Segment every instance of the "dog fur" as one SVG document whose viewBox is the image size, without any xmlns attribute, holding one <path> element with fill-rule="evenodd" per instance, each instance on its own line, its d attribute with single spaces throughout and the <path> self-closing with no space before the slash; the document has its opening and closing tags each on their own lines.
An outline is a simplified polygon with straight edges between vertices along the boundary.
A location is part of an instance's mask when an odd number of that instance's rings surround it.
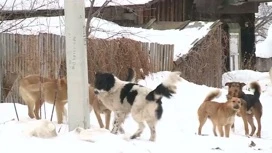
<svg viewBox="0 0 272 153">
<path fill-rule="evenodd" d="M 239 110 L 241 106 L 241 100 L 238 98 L 234 97 L 230 98 L 227 102 L 223 103 L 212 101 L 214 98 L 219 96 L 221 92 L 219 91 L 221 90 L 217 90 L 210 92 L 206 97 L 204 101 L 200 106 L 198 110 L 198 116 L 199 122 L 198 135 L 201 135 L 201 131 L 203 126 L 208 118 L 212 121 L 213 127 L 213 132 L 216 137 L 217 135 L 216 128 L 218 128 L 221 137 L 229 137 L 231 124 L 232 125 L 234 123 L 234 119 L 236 114 Z M 225 131 L 223 131 L 223 126 L 224 128 Z"/>
<path fill-rule="evenodd" d="M 156 135 L 156 131 L 155 126 L 157 122 L 162 116 L 163 111 L 161 97 L 171 98 L 172 94 L 176 93 L 176 83 L 182 79 L 179 75 L 182 73 L 177 71 L 175 72 L 171 72 L 167 79 L 160 84 L 153 90 L 138 84 L 132 83 L 126 81 L 122 81 L 111 73 L 96 73 L 95 78 L 95 93 L 105 106 L 115 113 L 115 118 L 113 126 L 112 133 L 117 134 L 118 130 L 120 130 L 120 126 L 124 121 L 127 115 L 130 113 L 135 121 L 138 123 L 138 130 L 129 138 L 134 139 L 140 136 L 143 131 L 145 127 L 144 122 L 147 122 L 151 132 L 150 141 L 155 141 Z"/>
<path fill-rule="evenodd" d="M 67 84 L 66 79 L 51 79 L 43 77 L 40 80 L 40 76 L 36 74 L 32 75 L 29 75 L 21 79 L 19 83 L 19 93 L 22 98 L 27 105 L 28 107 L 28 114 L 30 118 L 33 118 L 40 119 L 40 114 L 39 116 L 40 109 L 42 105 L 45 101 L 51 104 L 54 104 L 54 99 L 55 101 L 56 111 L 58 123 L 63 123 L 63 115 L 67 117 L 67 112 L 64 106 L 67 102 Z"/>
<path fill-rule="evenodd" d="M 257 137 L 261 137 L 261 125 L 262 109 L 262 105 L 259 99 L 261 94 L 261 88 L 258 82 L 255 81 L 250 83 L 250 88 L 254 89 L 254 94 L 245 94 L 242 90 L 243 86 L 245 86 L 245 83 L 235 82 L 229 82 L 224 85 L 228 86 L 228 93 L 227 98 L 236 97 L 241 98 L 242 100 L 242 104 L 243 104 L 238 115 L 242 117 L 244 124 L 245 131 L 245 135 L 248 135 L 249 133 L 248 126 L 248 122 L 250 125 L 252 130 L 250 134 L 250 136 L 253 136 L 256 130 L 253 119 L 253 117 L 254 115 L 257 121 L 258 127 L 257 134 L 256 132 Z M 232 128 L 234 128 L 234 124 L 233 123 Z"/>
</svg>

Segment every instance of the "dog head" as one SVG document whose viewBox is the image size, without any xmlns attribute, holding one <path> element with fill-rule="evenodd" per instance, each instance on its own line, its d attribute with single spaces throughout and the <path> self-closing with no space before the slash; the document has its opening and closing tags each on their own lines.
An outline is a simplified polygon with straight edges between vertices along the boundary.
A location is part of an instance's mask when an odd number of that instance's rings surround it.
<svg viewBox="0 0 272 153">
<path fill-rule="evenodd" d="M 95 75 L 94 89 L 94 93 L 97 94 L 101 93 L 102 92 L 108 92 L 114 87 L 116 82 L 115 80 L 115 76 L 113 74 L 109 73 L 105 73 L 97 72 Z"/>
<path fill-rule="evenodd" d="M 241 108 L 242 104 L 241 99 L 236 97 L 232 97 L 228 100 L 228 103 L 227 101 L 229 108 L 230 106 L 233 110 L 237 111 Z"/>
<path fill-rule="evenodd" d="M 245 83 L 235 82 L 229 82 L 224 85 L 227 86 L 228 86 L 228 92 L 227 99 L 230 99 L 232 97 L 239 97 L 241 96 L 243 91 L 242 92 L 242 88 L 246 85 Z"/>
</svg>

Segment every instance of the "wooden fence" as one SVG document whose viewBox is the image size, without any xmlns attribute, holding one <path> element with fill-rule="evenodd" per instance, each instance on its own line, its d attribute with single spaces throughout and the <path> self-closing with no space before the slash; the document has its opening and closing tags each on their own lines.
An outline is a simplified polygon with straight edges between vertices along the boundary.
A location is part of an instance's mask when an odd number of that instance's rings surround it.
<svg viewBox="0 0 272 153">
<path fill-rule="evenodd" d="M 65 38 L 62 36 L 52 34 L 48 34 L 42 33 L 38 35 L 24 35 L 14 34 L 0 33 L 0 102 L 22 102 L 18 94 L 18 80 L 23 76 L 30 74 L 40 74 L 47 77 L 51 77 L 55 78 L 59 75 L 61 68 L 62 62 L 65 61 Z M 173 45 L 164 45 L 153 43 L 144 43 L 138 42 L 142 45 L 142 50 L 148 53 L 149 58 L 150 70 L 152 72 L 172 70 L 173 64 L 173 55 L 174 49 Z"/>
<path fill-rule="evenodd" d="M 168 71 L 173 69 L 174 48 L 174 45 L 163 45 L 155 43 L 143 43 L 144 51 L 147 51 L 148 53 L 151 65 L 151 71 L 153 72 L 164 71 Z"/>
</svg>

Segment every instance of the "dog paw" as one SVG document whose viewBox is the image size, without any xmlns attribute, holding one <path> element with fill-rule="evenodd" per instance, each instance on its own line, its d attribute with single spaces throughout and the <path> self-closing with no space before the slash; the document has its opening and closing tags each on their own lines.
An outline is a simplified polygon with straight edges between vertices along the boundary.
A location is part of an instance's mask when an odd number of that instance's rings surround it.
<svg viewBox="0 0 272 153">
<path fill-rule="evenodd" d="M 130 139 L 134 139 L 138 137 L 137 135 L 133 135 L 130 137 Z"/>
<path fill-rule="evenodd" d="M 122 134 L 126 133 L 125 132 L 123 128 L 119 128 L 119 132 Z"/>
<path fill-rule="evenodd" d="M 112 130 L 111 133 L 113 134 L 117 134 L 117 131 L 116 130 Z"/>
<path fill-rule="evenodd" d="M 155 142 L 155 138 L 150 138 L 149 141 L 154 142 Z"/>
</svg>

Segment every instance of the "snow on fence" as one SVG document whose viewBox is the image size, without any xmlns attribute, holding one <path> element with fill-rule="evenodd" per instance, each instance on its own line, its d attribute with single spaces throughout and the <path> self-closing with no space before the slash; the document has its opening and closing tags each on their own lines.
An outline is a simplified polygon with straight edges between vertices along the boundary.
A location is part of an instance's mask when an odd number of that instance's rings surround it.
<svg viewBox="0 0 272 153">
<path fill-rule="evenodd" d="M 23 76 L 30 74 L 40 74 L 47 77 L 55 78 L 66 75 L 65 56 L 65 40 L 63 36 L 51 34 L 41 33 L 38 35 L 26 35 L 14 34 L 0 33 L 0 102 L 10 102 L 14 101 L 22 103 L 18 93 L 18 80 Z M 126 74 L 125 68 L 131 66 L 137 69 L 136 71 L 139 76 L 140 74 L 140 69 L 144 69 L 144 75 L 151 71 L 152 72 L 172 70 L 173 64 L 174 45 L 165 45 L 154 43 L 144 43 L 126 39 L 114 40 L 106 40 L 98 39 L 96 40 L 91 40 L 95 46 L 90 47 L 90 52 L 95 51 L 98 53 L 90 53 L 88 59 L 97 60 L 88 64 L 92 69 L 89 69 L 89 75 L 98 70 L 111 71 L 121 76 Z M 107 62 L 107 66 L 99 64 L 99 63 Z M 112 65 L 116 66 L 114 70 L 110 66 Z M 92 82 L 93 76 L 88 82 Z M 125 61 L 121 61 L 124 57 Z"/>
</svg>

